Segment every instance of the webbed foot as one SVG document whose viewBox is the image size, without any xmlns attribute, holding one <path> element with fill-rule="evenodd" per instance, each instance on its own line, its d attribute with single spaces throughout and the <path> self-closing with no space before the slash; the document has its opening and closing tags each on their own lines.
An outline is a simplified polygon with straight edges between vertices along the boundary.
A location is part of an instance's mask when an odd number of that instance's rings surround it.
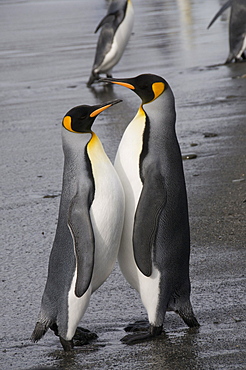
<svg viewBox="0 0 246 370">
<path fill-rule="evenodd" d="M 93 340 L 97 339 L 98 337 L 96 333 L 93 333 L 86 329 L 79 327 L 77 327 L 75 334 L 72 340 L 68 341 L 69 340 L 66 340 L 60 336 L 59 335 L 60 342 L 65 352 L 71 351 L 74 347 L 75 346 L 82 346 L 88 344 Z"/>
<path fill-rule="evenodd" d="M 81 327 L 77 327 L 75 334 L 73 338 L 74 344 L 74 346 L 82 346 L 88 344 L 92 341 L 98 338 L 97 334 L 92 332 L 87 329 Z"/>
<path fill-rule="evenodd" d="M 148 331 L 146 331 L 146 326 L 142 327 L 145 328 L 141 331 L 136 332 L 134 328 L 135 333 L 133 334 L 129 334 L 125 336 L 121 339 L 122 342 L 129 345 L 131 344 L 142 343 L 140 342 L 151 340 L 158 336 L 162 333 L 162 330 L 163 326 L 155 327 L 157 326 L 149 325 L 148 323 Z M 142 323 L 144 323 L 145 324 L 146 323 L 142 321 Z"/>
<path fill-rule="evenodd" d="M 127 332 L 131 332 L 148 331 L 149 329 L 149 324 L 148 320 L 139 320 L 132 323 L 130 324 L 126 327 L 123 329 Z"/>
</svg>

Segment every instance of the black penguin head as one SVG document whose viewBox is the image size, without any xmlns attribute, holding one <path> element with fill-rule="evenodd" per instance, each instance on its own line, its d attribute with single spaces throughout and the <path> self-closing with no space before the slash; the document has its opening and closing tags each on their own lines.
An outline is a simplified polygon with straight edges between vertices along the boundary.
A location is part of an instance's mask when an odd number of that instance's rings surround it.
<svg viewBox="0 0 246 370">
<path fill-rule="evenodd" d="M 142 103 L 145 104 L 149 103 L 154 100 L 158 98 L 168 86 L 168 83 L 162 77 L 152 74 L 142 74 L 138 76 L 133 78 L 124 78 L 120 79 L 114 78 L 110 78 L 100 79 L 103 81 L 112 83 L 124 86 L 132 90 L 142 99 Z"/>
<path fill-rule="evenodd" d="M 65 128 L 69 131 L 79 133 L 87 133 L 91 132 L 91 128 L 93 123 L 97 116 L 99 114 L 106 109 L 117 103 L 123 101 L 118 99 L 113 101 L 106 103 L 102 105 L 93 105 L 95 106 L 83 105 L 77 106 L 68 111 L 64 117 L 62 123 L 64 128 Z"/>
</svg>

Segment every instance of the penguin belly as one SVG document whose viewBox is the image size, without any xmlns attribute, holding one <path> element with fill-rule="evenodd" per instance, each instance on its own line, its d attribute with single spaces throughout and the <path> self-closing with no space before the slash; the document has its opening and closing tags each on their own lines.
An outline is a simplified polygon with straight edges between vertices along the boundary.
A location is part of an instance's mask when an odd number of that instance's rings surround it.
<svg viewBox="0 0 246 370">
<path fill-rule="evenodd" d="M 119 61 L 125 49 L 127 43 L 130 37 L 133 25 L 134 16 L 134 12 L 133 7 L 131 2 L 128 3 L 126 14 L 122 22 L 117 29 L 114 36 L 111 47 L 109 51 L 105 56 L 101 65 L 94 69 L 94 73 L 106 73 L 110 71 Z"/>
<path fill-rule="evenodd" d="M 140 176 L 139 165 L 142 148 L 143 144 L 142 139 L 145 126 L 145 112 L 140 108 L 136 116 L 128 126 L 125 131 L 119 146 L 115 161 L 115 167 L 123 186 L 125 193 L 125 217 L 121 241 L 118 258 L 120 268 L 123 274 L 130 285 L 140 293 L 141 299 L 148 313 L 148 317 L 151 324 L 156 322 L 156 314 L 159 297 L 159 291 L 160 273 L 156 267 L 152 264 L 152 272 L 151 276 L 147 277 L 139 270 L 135 261 L 132 240 L 136 209 L 143 186 Z"/>
<path fill-rule="evenodd" d="M 118 253 L 122 231 L 124 218 L 125 200 L 124 192 L 118 176 L 112 164 L 104 152 L 101 142 L 95 137 L 90 143 L 90 145 L 94 146 L 92 154 L 89 147 L 88 152 L 92 165 L 92 170 L 95 183 L 95 194 L 93 203 L 91 207 L 90 214 L 94 232 L 95 240 L 95 256 L 94 267 L 91 286 L 92 286 L 92 292 L 96 290 L 107 278 L 111 272 L 115 264 Z"/>
<path fill-rule="evenodd" d="M 77 297 L 75 293 L 75 286 L 77 278 L 77 269 L 75 271 L 68 295 L 68 320 L 66 340 L 71 340 L 78 325 L 88 306 L 91 295 L 107 278 L 113 269 L 117 258 L 123 225 L 124 215 L 124 194 L 123 189 L 117 174 L 112 164 L 105 153 L 101 143 L 94 133 L 92 138 L 88 145 L 88 154 L 91 164 L 95 187 L 94 199 L 90 209 L 90 215 L 95 241 L 95 250 L 93 272 L 91 282 L 88 288 L 82 297 Z"/>
<path fill-rule="evenodd" d="M 73 337 L 77 327 L 87 308 L 89 304 L 90 298 L 92 293 L 91 284 L 83 296 L 79 298 L 75 294 L 75 288 L 77 277 L 77 271 L 75 271 L 75 272 L 70 289 L 68 295 L 68 317 L 67 332 L 65 337 L 63 338 L 69 341 L 72 340 Z"/>
</svg>

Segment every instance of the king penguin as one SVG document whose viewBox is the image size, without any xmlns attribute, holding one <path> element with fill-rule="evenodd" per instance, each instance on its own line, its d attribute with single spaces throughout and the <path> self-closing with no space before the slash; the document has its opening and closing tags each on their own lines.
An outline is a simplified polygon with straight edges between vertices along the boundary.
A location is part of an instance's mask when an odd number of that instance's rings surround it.
<svg viewBox="0 0 246 370">
<path fill-rule="evenodd" d="M 72 108 L 63 118 L 62 131 L 62 140 L 64 155 L 64 166 L 62 190 L 57 228 L 55 237 L 49 260 L 48 277 L 42 299 L 40 313 L 31 338 L 36 343 L 46 332 L 50 328 L 58 335 L 65 352 L 73 348 L 73 338 L 78 324 L 87 309 L 91 294 L 107 279 L 115 264 L 117 257 L 123 225 L 124 211 L 124 193 L 121 183 L 113 165 L 108 158 L 98 137 L 91 129 L 93 123 L 97 115 L 122 100 L 116 100 L 106 104 L 93 106 L 83 105 Z"/>
<path fill-rule="evenodd" d="M 216 14 L 210 23 L 208 29 L 216 20 L 227 8 L 231 7 L 231 10 L 229 24 L 229 49 L 230 49 L 228 57 L 225 63 L 226 64 L 230 63 L 234 61 L 237 62 L 242 59 L 246 59 L 245 53 L 246 45 L 246 0 L 230 0 L 226 2 Z"/>
<path fill-rule="evenodd" d="M 121 57 L 129 40 L 133 28 L 134 16 L 134 12 L 131 0 L 111 0 L 106 16 L 101 21 L 96 29 L 95 33 L 101 28 L 100 35 L 98 39 L 94 62 L 91 74 L 86 86 L 90 87 L 94 82 L 94 81 L 99 79 L 99 73 L 105 73 L 109 77 L 111 77 L 112 68 L 118 63 Z"/>
<path fill-rule="evenodd" d="M 124 188 L 126 201 L 125 206 L 125 219 L 118 259 L 121 271 L 130 285 L 140 293 L 141 299 L 147 311 L 148 319 L 147 332 L 126 335 L 122 341 L 128 344 L 152 338 L 161 334 L 166 311 L 171 310 L 179 314 L 186 324 L 190 327 L 200 326 L 194 315 L 190 300 L 189 258 L 190 254 L 190 237 L 186 189 L 181 154 L 175 131 L 175 124 L 176 118 L 174 97 L 171 89 L 166 80 L 159 76 L 151 74 L 144 74 L 133 78 L 120 79 L 112 78 L 106 78 L 102 80 L 127 87 L 137 94 L 141 98 L 142 102 L 136 115 L 127 127 L 120 142 L 115 160 L 115 167 Z M 137 324 L 126 327 L 125 331 L 135 331 L 144 329 Z"/>
</svg>

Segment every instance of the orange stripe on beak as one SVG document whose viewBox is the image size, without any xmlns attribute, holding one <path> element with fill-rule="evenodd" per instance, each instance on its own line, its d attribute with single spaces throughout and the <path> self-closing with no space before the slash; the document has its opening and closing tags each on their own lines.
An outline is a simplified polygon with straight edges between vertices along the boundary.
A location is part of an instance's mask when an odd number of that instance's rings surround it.
<svg viewBox="0 0 246 370">
<path fill-rule="evenodd" d="M 133 90 L 136 88 L 134 86 L 128 83 L 122 82 L 112 81 L 112 80 L 109 82 L 116 84 L 126 87 Z"/>
<path fill-rule="evenodd" d="M 114 104 L 109 104 L 107 105 L 106 105 L 102 107 L 97 109 L 90 114 L 90 117 L 94 117 L 101 113 L 103 111 L 112 106 Z"/>
</svg>

